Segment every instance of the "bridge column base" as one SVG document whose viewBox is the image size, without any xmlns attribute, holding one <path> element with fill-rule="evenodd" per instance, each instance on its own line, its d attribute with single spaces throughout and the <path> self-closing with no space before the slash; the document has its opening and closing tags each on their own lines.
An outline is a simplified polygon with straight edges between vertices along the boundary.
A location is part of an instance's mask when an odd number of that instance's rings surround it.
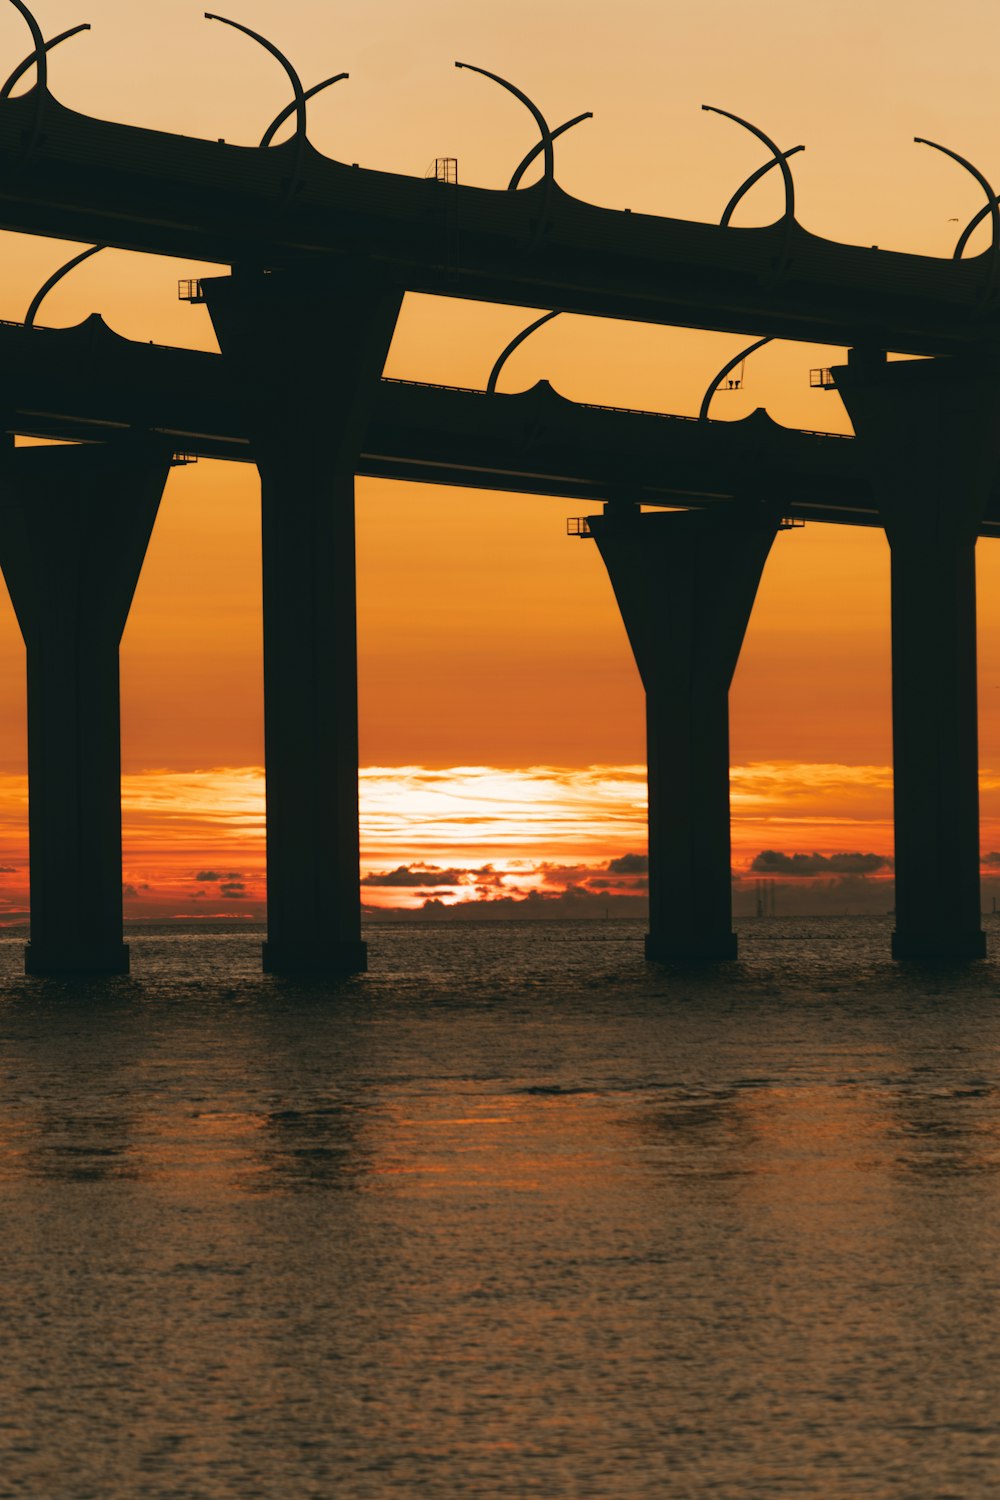
<svg viewBox="0 0 1000 1500">
<path fill-rule="evenodd" d="M 984 959 L 987 955 L 986 936 L 980 929 L 958 934 L 951 931 L 939 933 L 928 932 L 908 933 L 897 930 L 892 934 L 891 953 L 894 959 L 915 961 L 940 962 L 964 962 Z"/>
<path fill-rule="evenodd" d="M 738 941 L 735 933 L 730 932 L 700 939 L 692 937 L 687 939 L 671 938 L 648 933 L 645 938 L 645 957 L 647 961 L 662 963 L 721 962 L 734 961 L 738 956 Z"/>
<path fill-rule="evenodd" d="M 113 944 L 103 948 L 58 949 L 30 942 L 25 945 L 24 955 L 25 973 L 31 976 L 51 976 L 122 975 L 130 973 L 130 950 L 127 944 Z"/>
<path fill-rule="evenodd" d="M 318 942 L 310 944 L 291 944 L 266 941 L 262 946 L 263 972 L 293 976 L 336 978 L 366 972 L 368 967 L 367 944 L 363 941 Z"/>
</svg>

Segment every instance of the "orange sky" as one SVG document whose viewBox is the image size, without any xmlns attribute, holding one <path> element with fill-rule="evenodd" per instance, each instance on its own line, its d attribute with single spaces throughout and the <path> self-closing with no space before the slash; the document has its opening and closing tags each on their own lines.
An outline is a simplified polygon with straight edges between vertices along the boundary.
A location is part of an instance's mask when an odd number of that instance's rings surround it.
<svg viewBox="0 0 1000 1500">
<path fill-rule="evenodd" d="M 797 0 L 622 0 L 612 9 L 593 0 L 481 0 L 332 7 L 324 0 L 240 0 L 232 16 L 267 33 L 299 63 L 306 84 L 345 68 L 352 77 L 309 105 L 314 145 L 344 160 L 421 175 L 435 155 L 458 155 L 461 180 L 501 187 L 535 135 L 528 113 L 488 81 L 452 68 L 457 57 L 512 77 L 536 99 L 554 125 L 588 107 L 596 115 L 557 143 L 557 178 L 570 193 L 614 206 L 714 221 L 737 184 L 763 160 L 762 148 L 730 122 L 700 112 L 705 101 L 749 116 L 785 145 L 807 144 L 793 160 L 800 220 L 816 233 L 947 256 L 980 191 L 952 162 L 912 143 L 922 133 L 968 155 L 1000 185 L 993 102 L 1000 10 L 987 0 L 954 0 L 944 27 L 938 5 L 919 0 L 804 6 Z M 445 869 L 517 860 L 597 868 L 642 843 L 641 780 L 628 770 L 608 772 L 602 784 L 631 786 L 629 827 L 608 825 L 607 800 L 592 775 L 568 844 L 555 807 L 549 823 L 512 810 L 500 787 L 534 785 L 529 768 L 553 768 L 563 789 L 590 767 L 635 768 L 644 756 L 640 684 L 596 549 L 563 534 L 572 502 L 360 481 L 358 487 L 361 765 L 417 768 L 392 807 L 398 835 L 387 836 L 375 789 L 394 783 L 384 772 L 362 779 L 366 869 L 430 862 Z M 170 905 L 199 872 L 241 873 L 244 903 L 262 891 L 259 802 L 233 845 L 208 803 L 260 792 L 261 736 L 258 492 L 255 470 L 204 462 L 172 474 L 122 647 L 127 882 Z M 880 534 L 814 526 L 777 538 L 734 685 L 732 755 L 764 797 L 750 808 L 734 799 L 736 861 L 745 868 L 759 849 L 891 852 L 887 548 Z M 46 35 L 88 18 L 95 28 L 52 54 L 50 84 L 63 103 L 114 119 L 250 144 L 287 98 L 278 64 L 234 31 L 204 22 L 199 4 L 36 0 Z M 708 379 L 742 339 L 565 316 L 543 330 L 508 363 L 502 388 L 520 389 L 545 376 L 567 397 L 694 414 Z M 127 336 L 214 349 L 206 311 L 176 302 L 176 280 L 209 267 L 107 251 L 76 271 L 47 302 L 40 321 L 63 326 L 97 310 Z M 481 387 L 500 347 L 538 311 L 408 297 L 386 368 L 387 374 Z M 808 367 L 835 362 L 844 351 L 776 343 L 748 362 L 746 392 L 718 397 L 712 415 L 738 418 L 759 404 L 787 424 L 849 431 L 838 397 L 808 390 Z M 0 834 L 13 910 L 23 898 L 24 655 L 7 599 L 0 603 Z M 1000 845 L 1000 545 L 979 545 L 985 851 Z M 476 849 L 412 816 L 420 775 L 447 767 L 496 768 L 477 782 Z M 1 235 L 0 317 L 19 319 L 39 282 L 77 247 Z M 29 48 L 23 21 L 0 9 L 0 53 L 12 66 Z M 741 223 L 768 222 L 779 209 L 777 184 L 765 183 L 743 205 Z M 512 853 L 494 815 L 504 809 L 521 842 Z"/>
</svg>

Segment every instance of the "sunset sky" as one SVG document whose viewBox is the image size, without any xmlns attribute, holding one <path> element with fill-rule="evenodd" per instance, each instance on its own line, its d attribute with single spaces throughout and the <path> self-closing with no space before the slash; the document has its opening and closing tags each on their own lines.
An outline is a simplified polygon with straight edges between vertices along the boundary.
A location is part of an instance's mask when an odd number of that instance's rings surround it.
<svg viewBox="0 0 1000 1500">
<path fill-rule="evenodd" d="M 753 119 L 783 146 L 807 145 L 793 160 L 799 220 L 814 233 L 946 257 L 982 193 L 953 162 L 912 142 L 923 134 L 967 155 L 1000 188 L 1000 149 L 994 121 L 1000 10 L 991 0 L 954 0 L 947 15 L 926 0 L 806 6 L 799 0 L 618 0 L 490 0 L 333 6 L 326 0 L 228 0 L 224 12 L 273 38 L 310 83 L 343 69 L 352 76 L 309 104 L 311 142 L 339 160 L 422 176 L 436 156 L 457 156 L 461 181 L 500 188 L 536 137 L 528 112 L 489 81 L 452 67 L 458 58 L 510 77 L 535 99 L 553 126 L 588 108 L 596 115 L 556 142 L 556 177 L 567 192 L 603 205 L 712 222 L 765 150 L 738 127 L 699 108 L 709 102 Z M 592 900 L 639 901 L 644 843 L 643 702 L 638 678 L 597 549 L 564 536 L 572 502 L 360 480 L 357 489 L 364 900 L 382 906 L 582 891 Z M 126 915 L 263 913 L 263 802 L 258 480 L 254 468 L 204 462 L 172 473 L 122 646 Z M 751 890 L 760 852 L 892 855 L 887 546 L 881 533 L 810 525 L 776 540 L 732 692 L 734 864 Z M 88 19 L 94 28 L 51 55 L 50 86 L 64 104 L 113 120 L 253 145 L 288 94 L 275 60 L 186 0 L 35 0 L 46 36 Z M 695 414 L 711 374 L 745 339 L 564 316 L 529 340 L 507 365 L 500 388 L 517 391 L 544 377 L 570 399 Z M 98 310 L 122 335 L 215 349 L 206 309 L 177 303 L 176 281 L 212 268 L 107 250 L 79 269 L 48 299 L 38 321 L 62 327 Z M 540 311 L 407 297 L 385 372 L 395 376 L 482 387 L 498 351 Z M 23 646 L 5 593 L 0 612 L 0 911 L 23 911 L 27 889 Z M 745 392 L 718 396 L 712 415 L 737 419 L 760 405 L 785 424 L 849 432 L 838 397 L 808 389 L 809 366 L 837 363 L 844 350 L 778 343 L 748 361 Z M 983 852 L 1000 849 L 1000 543 L 979 543 Z M 19 321 L 40 282 L 80 246 L 3 235 L 0 316 Z M 0 8 L 1 73 L 31 50 L 23 20 Z M 766 181 L 744 202 L 738 223 L 768 223 L 780 212 L 780 184 Z M 844 871 L 818 863 L 809 872 L 839 880 Z"/>
</svg>

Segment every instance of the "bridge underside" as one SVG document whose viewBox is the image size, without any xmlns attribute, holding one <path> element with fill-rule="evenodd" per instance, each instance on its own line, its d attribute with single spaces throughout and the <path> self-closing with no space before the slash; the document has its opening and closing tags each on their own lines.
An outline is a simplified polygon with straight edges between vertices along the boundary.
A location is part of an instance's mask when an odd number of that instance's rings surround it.
<svg viewBox="0 0 1000 1500">
<path fill-rule="evenodd" d="M 379 381 L 356 461 L 356 473 L 368 477 L 560 497 L 584 505 L 623 495 L 646 506 L 707 508 L 723 503 L 746 503 L 749 475 L 787 517 L 832 524 L 879 527 L 882 523 L 871 478 L 852 438 L 783 428 L 760 410 L 742 421 L 720 422 L 576 403 L 559 396 L 546 382 L 514 395 L 383 379 Z M 253 430 L 227 382 L 220 355 L 139 343 L 116 335 L 95 315 L 77 327 L 58 330 L 0 323 L 0 386 L 4 399 L 0 430 L 40 439 L 103 443 L 132 430 L 154 432 L 190 456 L 250 463 L 257 461 Z M 1000 478 L 990 489 L 979 534 L 1000 536 Z"/>
</svg>

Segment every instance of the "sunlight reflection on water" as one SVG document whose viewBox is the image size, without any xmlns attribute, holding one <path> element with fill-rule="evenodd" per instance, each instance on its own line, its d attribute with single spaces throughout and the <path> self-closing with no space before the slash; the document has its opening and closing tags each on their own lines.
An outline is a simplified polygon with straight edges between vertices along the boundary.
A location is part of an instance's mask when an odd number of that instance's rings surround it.
<svg viewBox="0 0 1000 1500">
<path fill-rule="evenodd" d="M 0 942 L 0 1209 L 3 1227 L 0 1495 L 68 1497 L 526 1496 L 988 1496 L 1000 1480 L 1000 1309 L 1000 966 L 992 962 L 950 972 L 891 965 L 885 923 L 859 920 L 749 922 L 740 965 L 703 972 L 646 967 L 637 923 L 405 925 L 372 929 L 372 972 L 334 989 L 259 974 L 259 934 L 150 933 L 133 938 L 133 978 L 73 987 L 19 977 L 20 943 Z"/>
</svg>

